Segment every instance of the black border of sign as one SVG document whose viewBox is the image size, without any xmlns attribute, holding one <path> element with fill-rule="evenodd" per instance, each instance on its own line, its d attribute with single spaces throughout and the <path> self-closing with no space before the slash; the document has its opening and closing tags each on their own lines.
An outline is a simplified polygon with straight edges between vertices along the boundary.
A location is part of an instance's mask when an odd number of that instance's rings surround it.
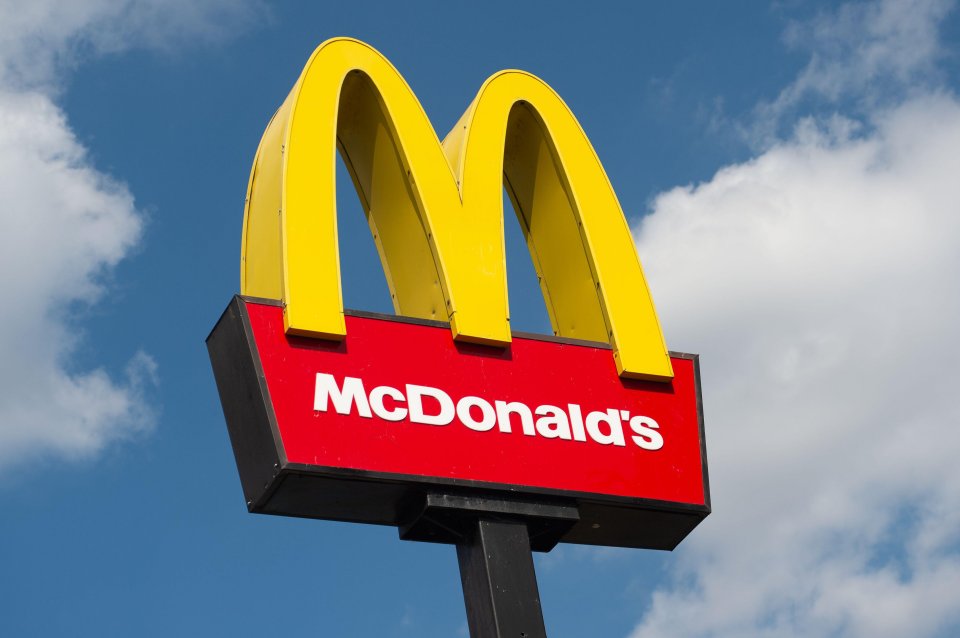
<svg viewBox="0 0 960 638">
<path fill-rule="evenodd" d="M 246 303 L 280 306 L 279 301 L 235 295 L 223 313 L 206 341 L 247 505 L 250 512 L 400 526 L 406 525 L 419 513 L 426 493 L 442 493 L 577 506 L 580 518 L 564 535 L 560 542 L 672 550 L 711 510 L 698 355 L 671 352 L 670 356 L 693 360 L 705 502 L 704 506 L 591 493 L 433 477 L 288 463 L 246 309 Z M 448 323 L 349 310 L 348 315 L 447 328 Z M 514 332 L 517 337 L 609 349 L 609 344 Z"/>
</svg>

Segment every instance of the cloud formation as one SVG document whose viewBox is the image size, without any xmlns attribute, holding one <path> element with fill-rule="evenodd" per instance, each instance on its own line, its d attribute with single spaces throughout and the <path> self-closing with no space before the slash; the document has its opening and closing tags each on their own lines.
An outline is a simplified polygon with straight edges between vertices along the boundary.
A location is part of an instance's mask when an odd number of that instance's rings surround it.
<svg viewBox="0 0 960 638">
<path fill-rule="evenodd" d="M 0 264 L 4 275 L 0 279 L 0 362 L 0 470 L 29 458 L 50 453 L 69 458 L 93 455 L 109 442 L 151 428 L 155 411 L 147 404 L 143 391 L 155 382 L 156 365 L 146 353 L 136 353 L 129 362 L 124 380 L 112 379 L 103 369 L 77 370 L 70 360 L 77 346 L 76 311 L 95 303 L 105 292 L 105 276 L 140 242 L 144 220 L 125 185 L 91 165 L 86 149 L 77 140 L 55 100 L 67 72 L 83 58 L 136 47 L 163 48 L 186 38 L 219 37 L 225 28 L 254 14 L 255 4 L 211 0 L 205 2 L 86 0 L 66 3 L 43 0 L 20 2 L 1 0 L 0 5 L 0 123 Z"/>
<path fill-rule="evenodd" d="M 800 120 L 790 138 L 776 142 L 752 161 L 722 169 L 709 182 L 662 193 L 634 233 L 671 347 L 701 353 L 714 512 L 681 547 L 673 582 L 659 588 L 632 638 L 724 636 L 947 636 L 960 630 L 956 593 L 960 588 L 960 438 L 956 434 L 960 408 L 954 397 L 960 378 L 953 361 L 960 352 L 960 300 L 956 282 L 960 267 L 960 159 L 960 100 L 949 91 L 906 91 L 898 104 L 873 106 L 863 122 L 840 117 Z M 868 53 L 890 76 L 909 77 L 885 62 L 927 31 L 904 24 L 910 33 L 889 38 L 894 50 Z M 841 19 L 855 9 L 881 15 L 897 11 L 901 2 L 839 9 Z"/>
<path fill-rule="evenodd" d="M 53 0 L 0 0 L 0 22 L 5 26 L 0 32 L 0 83 L 9 88 L 42 88 L 47 92 L 56 91 L 64 75 L 86 59 L 99 55 L 117 53 L 134 48 L 145 48 L 170 52 L 180 46 L 222 40 L 268 16 L 258 0 L 72 0 L 68 2 Z"/>
<path fill-rule="evenodd" d="M 820 13 L 809 22 L 792 22 L 786 30 L 784 41 L 791 49 L 809 54 L 809 60 L 793 81 L 779 92 L 775 99 L 758 104 L 747 129 L 747 137 L 760 146 L 775 141 L 784 124 L 789 125 L 802 109 L 830 112 L 841 104 L 858 115 L 868 114 L 877 109 L 891 106 L 935 88 L 942 81 L 938 63 L 945 57 L 940 35 L 940 23 L 954 8 L 953 0 L 888 0 L 876 2 L 853 2 L 842 5 L 833 11 Z"/>
</svg>

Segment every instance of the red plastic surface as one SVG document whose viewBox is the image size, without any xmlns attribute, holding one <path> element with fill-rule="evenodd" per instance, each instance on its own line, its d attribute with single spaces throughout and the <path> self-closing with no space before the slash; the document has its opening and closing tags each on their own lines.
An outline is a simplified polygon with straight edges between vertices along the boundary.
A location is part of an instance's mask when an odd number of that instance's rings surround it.
<svg viewBox="0 0 960 638">
<path fill-rule="evenodd" d="M 347 336 L 343 343 L 284 336 L 281 307 L 247 302 L 247 309 L 288 463 L 442 478 L 704 505 L 704 486 L 694 364 L 689 358 L 672 358 L 675 375 L 672 384 L 620 380 L 609 349 L 515 337 L 509 350 L 455 343 L 448 328 L 353 316 L 346 317 Z M 354 409 L 347 415 L 313 410 L 317 373 L 331 374 L 341 385 L 345 376 L 361 378 L 367 391 L 384 384 L 403 391 L 407 383 L 442 389 L 455 401 L 470 394 L 490 401 L 520 401 L 532 409 L 545 404 L 565 408 L 570 404 L 580 405 L 583 413 L 614 408 L 657 421 L 664 445 L 658 450 L 646 450 L 631 442 L 632 429 L 623 422 L 625 445 L 603 445 L 589 438 L 583 441 L 525 435 L 516 419 L 511 432 L 470 430 L 456 416 L 449 425 L 441 426 L 360 417 Z"/>
</svg>

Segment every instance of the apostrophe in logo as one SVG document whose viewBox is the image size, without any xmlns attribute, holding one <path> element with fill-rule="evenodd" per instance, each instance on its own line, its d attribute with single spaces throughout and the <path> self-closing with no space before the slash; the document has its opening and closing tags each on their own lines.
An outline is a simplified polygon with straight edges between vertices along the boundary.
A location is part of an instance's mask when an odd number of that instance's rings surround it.
<svg viewBox="0 0 960 638">
<path fill-rule="evenodd" d="M 510 342 L 501 190 L 505 185 L 524 231 L 556 336 L 610 342 L 620 376 L 657 380 L 671 380 L 673 369 L 629 229 L 602 165 L 572 112 L 549 86 L 531 74 L 510 69 L 491 76 L 441 144 L 416 97 L 396 69 L 375 49 L 356 40 L 339 38 L 320 44 L 263 135 L 249 182 L 242 247 L 241 294 L 283 300 L 286 333 L 334 339 L 345 335 L 337 243 L 334 147 L 338 149 L 355 183 L 382 261 L 397 314 L 450 321 L 454 339 L 503 345 Z"/>
</svg>

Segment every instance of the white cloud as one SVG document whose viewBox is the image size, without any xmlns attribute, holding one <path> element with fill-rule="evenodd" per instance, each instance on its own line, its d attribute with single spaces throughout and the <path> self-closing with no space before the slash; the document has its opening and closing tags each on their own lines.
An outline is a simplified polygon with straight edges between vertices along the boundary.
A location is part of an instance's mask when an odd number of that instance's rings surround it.
<svg viewBox="0 0 960 638">
<path fill-rule="evenodd" d="M 869 108 L 866 121 L 801 119 L 790 139 L 774 143 L 754 160 L 722 169 L 708 183 L 666 191 L 655 200 L 652 212 L 634 231 L 671 348 L 701 352 L 714 513 L 680 547 L 672 580 L 655 590 L 651 606 L 632 634 L 633 638 L 727 636 L 954 636 L 960 632 L 960 535 L 960 406 L 955 397 L 960 377 L 955 361 L 960 355 L 960 179 L 960 99 L 948 91 L 905 91 L 899 103 Z M 867 8 L 879 16 L 899 3 L 886 3 Z M 894 38 L 893 52 L 910 46 Z M 870 54 L 883 60 L 891 51 Z"/>
<path fill-rule="evenodd" d="M 0 0 L 0 80 L 4 85 L 29 88 L 43 85 L 45 89 L 56 89 L 56 81 L 86 57 L 134 48 L 147 48 L 171 51 L 180 46 L 194 44 L 197 40 L 214 41 L 226 38 L 256 21 L 267 19 L 268 15 L 259 0 L 73 0 L 66 2 L 55 0 Z"/>
<path fill-rule="evenodd" d="M 634 636 L 781 636 L 812 635 L 931 636 L 947 625 L 960 630 L 955 594 L 960 588 L 960 464 L 960 406 L 957 402 L 960 308 L 957 279 L 960 269 L 960 162 L 960 102 L 948 95 L 915 100 L 878 116 L 873 135 L 857 140 L 809 129 L 748 163 L 726 168 L 705 185 L 677 189 L 661 195 L 637 231 L 638 244 L 671 347 L 701 352 L 715 513 L 684 543 L 677 584 L 659 591 Z"/>
<path fill-rule="evenodd" d="M 85 148 L 76 139 L 55 99 L 67 71 L 85 57 L 136 47 L 164 48 L 191 38 L 215 38 L 257 13 L 257 4 L 209 0 L 205 2 L 88 0 L 72 2 L 0 0 L 0 165 L 0 299 L 0 423 L 0 468 L 8 468 L 30 457 L 52 453 L 69 458 L 93 455 L 110 442 L 150 428 L 156 412 L 143 393 L 155 381 L 156 365 L 146 353 L 135 353 L 122 380 L 112 379 L 103 369 L 77 370 L 71 359 L 78 344 L 77 310 L 97 302 L 105 290 L 105 278 L 142 238 L 143 218 L 126 186 L 92 166 Z"/>
<path fill-rule="evenodd" d="M 833 105 L 846 101 L 849 108 L 862 112 L 893 104 L 937 85 L 941 79 L 937 64 L 944 56 L 940 35 L 940 23 L 954 8 L 954 0 L 886 0 L 878 2 L 847 3 L 832 11 L 819 13 L 811 22 L 793 22 L 785 33 L 785 41 L 792 49 L 810 53 L 809 60 L 796 79 L 783 89 L 774 100 L 758 104 L 748 130 L 748 137 L 761 147 L 775 139 L 784 121 L 789 121 L 799 107 Z"/>
</svg>

